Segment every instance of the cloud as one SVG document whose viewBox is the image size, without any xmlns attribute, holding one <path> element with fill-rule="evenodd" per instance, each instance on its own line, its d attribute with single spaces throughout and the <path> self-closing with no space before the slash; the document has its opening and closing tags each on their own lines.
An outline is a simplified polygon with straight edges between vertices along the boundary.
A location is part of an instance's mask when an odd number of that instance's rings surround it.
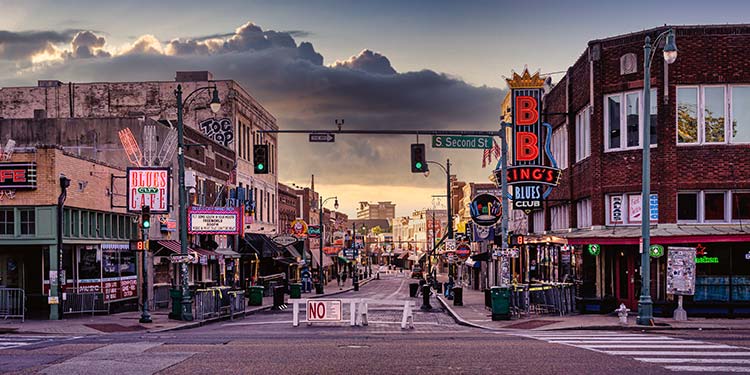
<svg viewBox="0 0 750 375">
<path fill-rule="evenodd" d="M 398 73 L 391 65 L 390 61 L 384 56 L 378 53 L 365 49 L 358 54 L 345 61 L 338 61 L 333 64 L 332 67 L 337 68 L 346 68 L 353 69 L 375 74 L 391 75 Z"/>
<path fill-rule="evenodd" d="M 334 119 L 345 119 L 344 129 L 455 129 L 496 130 L 503 91 L 495 88 L 474 86 L 452 76 L 428 70 L 398 73 L 385 56 L 367 49 L 346 61 L 328 66 L 323 65 L 323 58 L 309 41 L 298 43 L 291 33 L 266 30 L 247 22 L 226 38 L 191 39 L 183 38 L 172 40 L 164 46 L 152 35 L 142 36 L 131 45 L 107 58 L 68 60 L 25 73 L 0 74 L 1 85 L 29 85 L 41 78 L 77 81 L 123 81 L 170 80 L 176 70 L 210 70 L 217 79 L 235 79 L 276 117 L 281 129 L 335 129 Z M 409 167 L 409 144 L 417 139 L 413 136 L 370 136 L 338 135 L 334 144 L 308 144 L 306 136 L 281 134 L 279 140 L 281 180 L 307 181 L 314 172 L 317 181 L 327 184 L 344 184 L 441 187 L 445 181 L 435 170 L 428 180 L 420 174 L 411 174 Z M 481 151 L 450 151 L 428 148 L 428 159 L 443 161 L 449 157 L 461 179 L 487 181 L 488 170 L 481 170 Z M 97 42 L 81 44 L 93 48 L 105 45 L 93 38 Z M 421 136 L 419 142 L 430 143 L 429 137 Z"/>
<path fill-rule="evenodd" d="M 104 50 L 103 48 L 106 42 L 105 38 L 96 35 L 90 31 L 81 31 L 75 35 L 71 43 L 72 50 L 66 55 L 71 58 L 81 58 L 104 57 L 110 56 L 110 53 Z"/>
<path fill-rule="evenodd" d="M 33 56 L 40 53 L 51 53 L 56 44 L 71 42 L 70 41 L 79 30 L 49 31 L 28 31 L 16 32 L 4 30 L 0 30 L 0 59 L 18 61 L 30 61 Z"/>
</svg>

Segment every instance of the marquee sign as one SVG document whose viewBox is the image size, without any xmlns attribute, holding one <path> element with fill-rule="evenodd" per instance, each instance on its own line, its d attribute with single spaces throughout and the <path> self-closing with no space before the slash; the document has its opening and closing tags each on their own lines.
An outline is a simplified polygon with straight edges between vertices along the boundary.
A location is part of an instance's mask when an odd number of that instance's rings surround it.
<svg viewBox="0 0 750 375">
<path fill-rule="evenodd" d="M 552 133 L 552 125 L 542 122 L 542 102 L 544 79 L 540 77 L 538 72 L 533 75 L 529 74 L 528 70 L 524 69 L 523 75 L 513 74 L 513 78 L 506 80 L 511 90 L 510 95 L 512 111 L 512 127 L 513 131 L 512 148 L 512 166 L 508 166 L 507 181 L 512 188 L 511 192 L 514 209 L 521 209 L 527 212 L 537 208 L 541 208 L 543 200 L 550 195 L 553 187 L 558 185 L 561 173 L 550 149 Z M 495 173 L 495 181 L 501 182 L 499 168 Z"/>
<path fill-rule="evenodd" d="M 229 208 L 217 207 L 203 207 L 197 208 L 189 207 L 188 218 L 188 233 L 193 234 L 221 234 L 225 235 L 242 234 L 243 229 L 242 218 L 242 213 L 240 209 L 236 207 Z"/>
<path fill-rule="evenodd" d="M 129 212 L 140 212 L 142 206 L 146 205 L 150 206 L 151 214 L 162 214 L 169 213 L 169 206 L 171 190 L 170 181 L 170 168 L 156 167 L 146 167 L 142 168 L 127 168 L 127 206 Z"/>
<path fill-rule="evenodd" d="M 473 199 L 470 205 L 470 214 L 473 222 L 480 226 L 490 226 L 495 224 L 501 218 L 501 203 L 495 195 L 485 194 L 480 194 Z"/>
<path fill-rule="evenodd" d="M 28 162 L 26 163 L 0 163 L 0 190 L 11 189 L 36 189 L 37 185 L 37 179 L 36 162 Z"/>
</svg>

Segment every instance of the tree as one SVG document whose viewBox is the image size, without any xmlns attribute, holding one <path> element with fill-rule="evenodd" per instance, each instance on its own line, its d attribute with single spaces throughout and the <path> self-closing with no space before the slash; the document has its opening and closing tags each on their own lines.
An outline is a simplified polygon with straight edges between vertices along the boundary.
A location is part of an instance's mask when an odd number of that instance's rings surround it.
<svg viewBox="0 0 750 375">
<path fill-rule="evenodd" d="M 376 235 L 383 233 L 383 231 L 381 227 L 379 226 L 374 226 L 376 227 L 372 228 L 371 232 Z"/>
</svg>

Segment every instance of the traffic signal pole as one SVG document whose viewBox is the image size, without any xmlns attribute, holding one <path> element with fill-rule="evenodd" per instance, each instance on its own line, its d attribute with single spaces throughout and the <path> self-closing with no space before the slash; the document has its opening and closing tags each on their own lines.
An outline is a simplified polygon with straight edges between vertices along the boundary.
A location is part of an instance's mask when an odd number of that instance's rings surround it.
<svg viewBox="0 0 750 375">
<path fill-rule="evenodd" d="M 148 247 L 150 224 L 150 206 L 142 206 L 142 212 L 141 219 L 142 239 L 144 244 L 142 252 L 142 307 L 141 316 L 139 320 L 140 323 L 153 323 L 149 312 L 148 303 L 148 270 L 147 272 L 148 264 Z"/>
</svg>

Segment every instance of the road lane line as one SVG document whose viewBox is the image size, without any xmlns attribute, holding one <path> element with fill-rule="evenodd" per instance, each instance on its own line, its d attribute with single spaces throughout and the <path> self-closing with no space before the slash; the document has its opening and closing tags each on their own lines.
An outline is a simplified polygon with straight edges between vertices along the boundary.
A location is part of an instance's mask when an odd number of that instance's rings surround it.
<svg viewBox="0 0 750 375">
<path fill-rule="evenodd" d="M 709 372 L 713 373 L 722 372 L 750 372 L 750 367 L 726 366 L 688 366 L 664 366 L 665 368 L 673 371 L 694 372 Z"/>
<path fill-rule="evenodd" d="M 693 363 L 716 364 L 750 364 L 750 359 L 724 358 L 655 358 L 634 358 L 634 359 L 642 362 L 653 363 L 665 364 L 672 363 Z"/>
<path fill-rule="evenodd" d="M 697 356 L 710 357 L 714 356 L 719 357 L 735 357 L 739 356 L 750 357 L 750 351 L 739 351 L 735 352 L 723 351 L 622 351 L 618 350 L 614 351 L 607 351 L 597 350 L 597 351 L 608 354 L 613 355 L 647 356 Z"/>
<path fill-rule="evenodd" d="M 661 349 L 665 348 L 665 345 L 637 345 L 615 344 L 604 344 L 600 345 L 576 345 L 577 347 L 589 349 L 616 348 L 614 349 L 626 349 L 630 348 L 637 349 Z M 736 347 L 726 345 L 720 345 L 722 344 L 712 345 L 703 344 L 697 345 L 690 344 L 686 345 L 680 345 L 678 349 L 732 349 Z M 677 347 L 673 348 L 677 350 Z"/>
</svg>

